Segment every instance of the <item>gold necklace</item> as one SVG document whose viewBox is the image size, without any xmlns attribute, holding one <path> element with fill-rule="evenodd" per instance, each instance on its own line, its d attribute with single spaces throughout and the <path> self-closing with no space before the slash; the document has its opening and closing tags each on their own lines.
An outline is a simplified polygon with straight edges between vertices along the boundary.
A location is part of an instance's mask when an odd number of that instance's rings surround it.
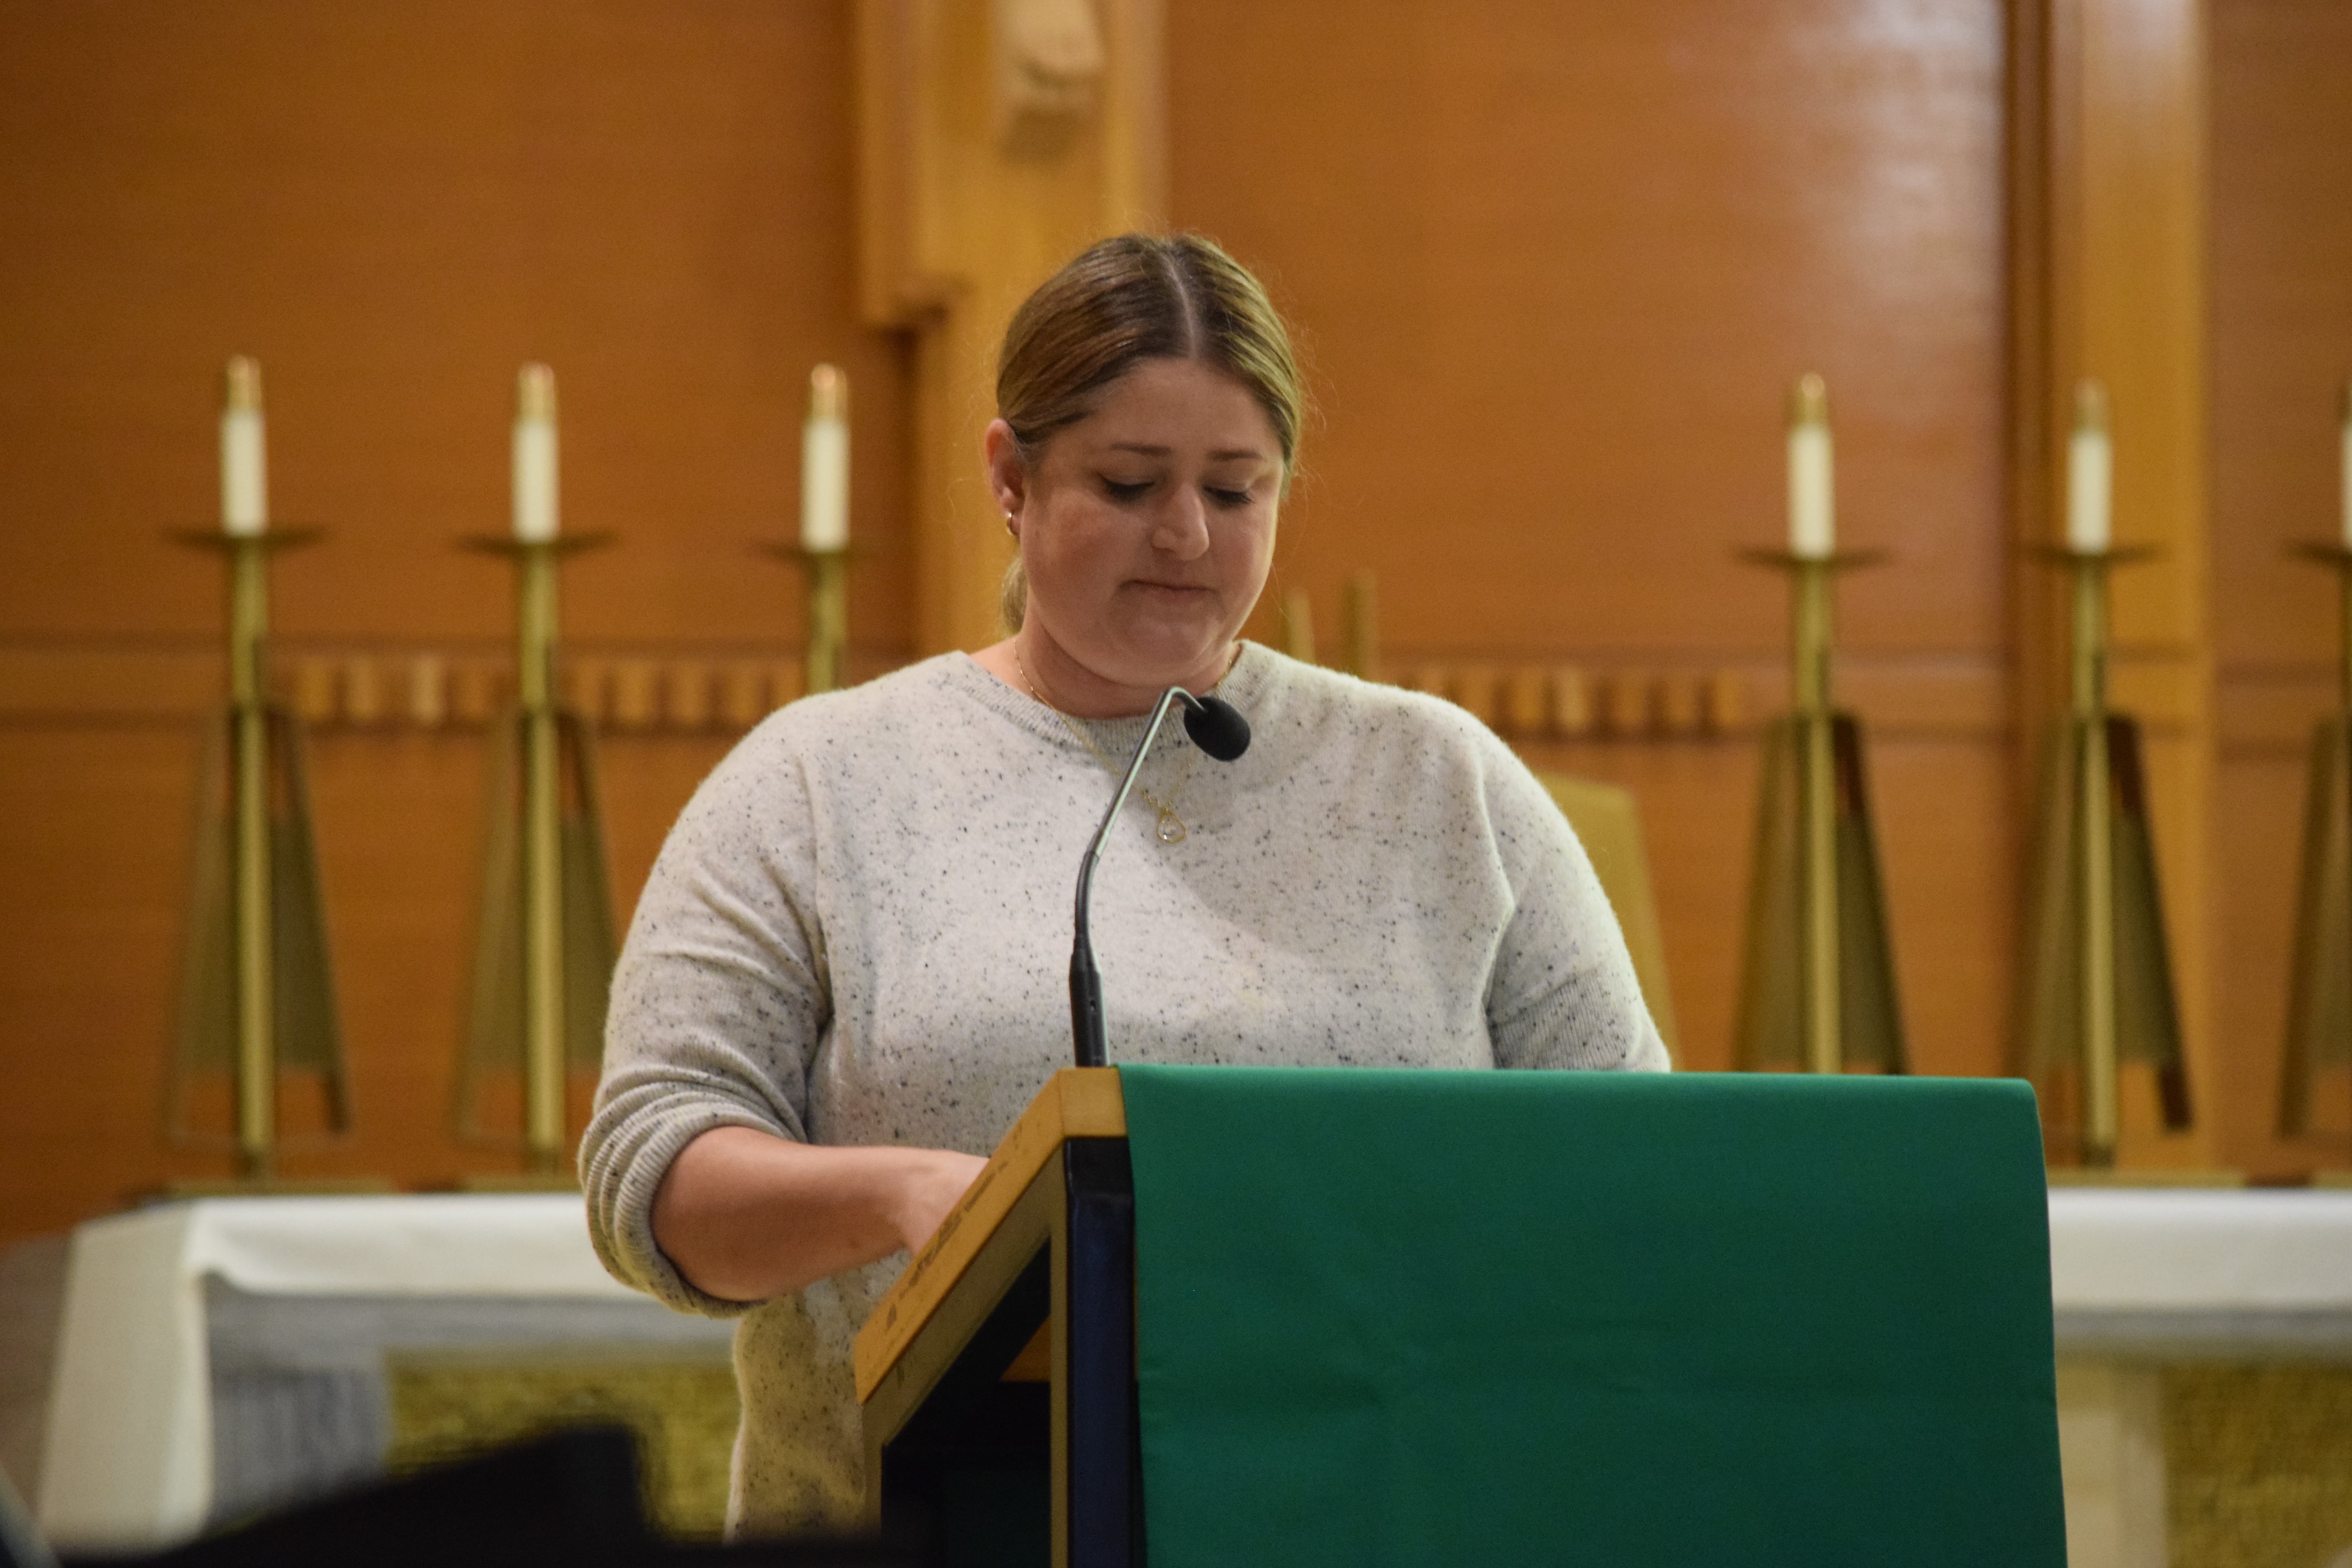
<svg viewBox="0 0 2352 1568">
<path fill-rule="evenodd" d="M 1136 791 L 1159 814 L 1154 831 L 1158 840 L 1168 847 L 1181 843 L 1188 836 L 1188 829 L 1171 803 L 1179 797 L 1197 764 L 1199 752 L 1196 746 L 1170 794 L 1170 801 L 1162 801 L 1137 781 Z M 1116 780 L 1122 776 L 1122 771 L 1099 747 L 1090 735 L 1043 692 L 1038 682 L 1026 668 L 1016 642 L 1013 648 L 1016 666 L 1034 700 L 1047 707 Z M 1237 660 L 1240 648 L 1236 646 L 1223 672 L 1210 689 L 1213 695 Z"/>
</svg>

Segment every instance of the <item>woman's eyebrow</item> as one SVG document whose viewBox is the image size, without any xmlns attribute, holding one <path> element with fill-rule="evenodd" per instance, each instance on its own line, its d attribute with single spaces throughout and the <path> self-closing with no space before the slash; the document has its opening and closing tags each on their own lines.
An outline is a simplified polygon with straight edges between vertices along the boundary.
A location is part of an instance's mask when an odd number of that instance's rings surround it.
<svg viewBox="0 0 2352 1568">
<path fill-rule="evenodd" d="M 1150 457 L 1162 458 L 1171 455 L 1172 448 L 1165 446 L 1129 442 L 1111 443 L 1108 449 Z M 1207 455 L 1212 461 L 1244 460 L 1264 460 L 1264 453 L 1254 447 L 1214 450 Z"/>
</svg>

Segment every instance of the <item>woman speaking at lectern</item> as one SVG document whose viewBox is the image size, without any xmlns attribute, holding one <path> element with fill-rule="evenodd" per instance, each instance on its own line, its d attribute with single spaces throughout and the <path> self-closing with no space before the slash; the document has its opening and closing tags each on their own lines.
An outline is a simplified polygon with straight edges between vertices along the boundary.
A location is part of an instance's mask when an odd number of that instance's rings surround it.
<svg viewBox="0 0 2352 1568">
<path fill-rule="evenodd" d="M 1653 1069 L 1667 1065 L 1617 926 L 1584 852 L 1538 781 L 1493 734 L 1453 705 L 1297 662 L 1236 637 L 1266 582 L 1305 401 L 1286 331 L 1255 278 L 1206 240 L 1130 236 L 1097 244 L 1036 290 L 1006 331 L 986 475 L 1020 552 L 1006 595 L 1014 636 L 977 654 L 945 654 L 856 689 L 795 702 L 757 728 L 705 782 L 674 828 L 639 904 L 613 984 L 604 1079 L 580 1158 L 595 1243 L 616 1276 L 684 1310 L 745 1316 L 735 1343 L 743 1403 L 729 1518 L 747 1535 L 855 1522 L 865 1482 L 850 1352 L 857 1327 L 1052 1072 L 1071 1060 L 1066 980 L 1073 876 L 1151 709 L 1169 685 L 1221 696 L 1246 717 L 1255 741 L 1235 763 L 1210 761 L 1173 725 L 1160 734 L 1103 858 L 1093 916 L 1113 1060 L 1213 1064 Z"/>
</svg>

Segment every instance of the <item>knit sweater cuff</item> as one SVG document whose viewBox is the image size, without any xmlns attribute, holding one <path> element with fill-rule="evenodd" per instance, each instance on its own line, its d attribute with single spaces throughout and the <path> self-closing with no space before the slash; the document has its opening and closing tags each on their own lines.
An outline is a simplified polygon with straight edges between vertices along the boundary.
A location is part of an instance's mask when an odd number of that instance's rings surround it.
<svg viewBox="0 0 2352 1568">
<path fill-rule="evenodd" d="M 591 1214 L 591 1232 L 602 1261 L 615 1278 L 658 1299 L 675 1310 L 717 1318 L 741 1316 L 761 1303 L 719 1299 L 693 1285 L 661 1249 L 654 1235 L 652 1214 L 655 1197 L 672 1163 L 688 1142 L 719 1127 L 740 1126 L 789 1140 L 786 1130 L 748 1110 L 739 1100 L 703 1095 L 667 1107 L 642 1136 L 624 1150 L 606 1145 L 582 1173 Z"/>
</svg>

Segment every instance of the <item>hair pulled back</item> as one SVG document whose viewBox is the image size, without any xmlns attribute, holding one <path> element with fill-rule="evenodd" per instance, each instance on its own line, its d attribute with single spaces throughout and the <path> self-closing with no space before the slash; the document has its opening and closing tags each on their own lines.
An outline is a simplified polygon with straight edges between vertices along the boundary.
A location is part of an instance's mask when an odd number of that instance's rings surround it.
<svg viewBox="0 0 2352 1568">
<path fill-rule="evenodd" d="M 1280 447 L 1286 488 L 1295 468 L 1307 398 L 1286 329 L 1257 279 L 1213 242 L 1193 233 L 1164 237 L 1132 233 L 1099 241 L 1061 268 L 1026 299 L 1009 324 L 998 356 L 998 414 L 1010 426 L 1024 463 L 1034 466 L 1053 434 L 1093 413 L 1104 390 L 1144 361 L 1157 359 L 1190 360 L 1221 370 L 1243 384 L 1264 409 Z M 1025 612 L 1026 579 L 1017 556 L 1005 577 L 1001 608 L 1008 628 L 1018 629 Z"/>
</svg>

